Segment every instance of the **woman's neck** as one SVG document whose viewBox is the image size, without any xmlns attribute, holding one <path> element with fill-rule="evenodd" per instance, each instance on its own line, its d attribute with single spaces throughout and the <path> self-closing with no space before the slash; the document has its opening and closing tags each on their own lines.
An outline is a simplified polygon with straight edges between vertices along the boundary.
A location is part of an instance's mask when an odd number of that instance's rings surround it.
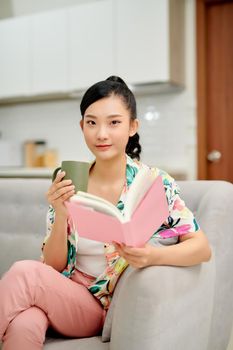
<svg viewBox="0 0 233 350">
<path fill-rule="evenodd" d="M 124 155 L 118 158 L 116 158 L 108 160 L 96 159 L 96 160 L 92 169 L 90 175 L 97 183 L 104 183 L 106 184 L 113 183 L 116 181 L 122 180 L 122 178 L 125 178 L 126 167 L 127 159 L 125 153 Z"/>
</svg>

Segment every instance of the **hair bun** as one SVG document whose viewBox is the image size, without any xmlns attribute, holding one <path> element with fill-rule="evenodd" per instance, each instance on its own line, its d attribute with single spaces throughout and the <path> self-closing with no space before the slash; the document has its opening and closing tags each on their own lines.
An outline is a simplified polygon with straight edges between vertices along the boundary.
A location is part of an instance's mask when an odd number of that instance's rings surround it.
<svg viewBox="0 0 233 350">
<path fill-rule="evenodd" d="M 108 77 L 106 80 L 108 81 L 117 82 L 122 84 L 126 86 L 127 86 L 127 85 L 122 78 L 121 78 L 117 76 L 113 76 L 115 75 Z"/>
</svg>

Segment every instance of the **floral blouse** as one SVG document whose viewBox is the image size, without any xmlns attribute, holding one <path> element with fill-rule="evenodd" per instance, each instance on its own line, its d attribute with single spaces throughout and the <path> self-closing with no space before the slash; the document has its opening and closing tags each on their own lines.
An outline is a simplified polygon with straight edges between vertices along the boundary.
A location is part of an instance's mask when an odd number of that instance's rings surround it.
<svg viewBox="0 0 233 350">
<path fill-rule="evenodd" d="M 186 207 L 184 202 L 179 196 L 179 189 L 173 178 L 169 176 L 166 172 L 156 168 L 150 168 L 156 178 L 159 174 L 162 178 L 169 208 L 169 217 L 153 235 L 150 240 L 150 244 L 173 244 L 178 242 L 178 237 L 190 232 L 195 232 L 199 230 L 199 226 L 196 221 L 191 211 Z M 95 278 L 88 288 L 91 293 L 102 303 L 104 309 L 108 309 L 110 304 L 114 289 L 121 274 L 126 268 L 128 264 L 124 258 L 120 257 L 113 244 L 106 243 L 104 246 L 105 255 L 107 264 L 105 269 L 102 274 Z M 68 220 L 67 239 L 68 250 L 67 265 L 62 274 L 69 278 L 76 269 L 76 255 L 78 252 L 78 244 L 79 236 L 77 230 L 72 226 L 72 222 Z M 121 195 L 117 207 L 124 215 L 124 205 L 128 190 L 136 175 L 141 169 L 147 165 L 132 159 L 126 154 L 127 159 L 126 170 L 126 181 Z M 47 234 L 43 243 L 43 247 L 50 234 L 55 217 L 55 210 L 50 205 L 47 216 Z"/>
</svg>

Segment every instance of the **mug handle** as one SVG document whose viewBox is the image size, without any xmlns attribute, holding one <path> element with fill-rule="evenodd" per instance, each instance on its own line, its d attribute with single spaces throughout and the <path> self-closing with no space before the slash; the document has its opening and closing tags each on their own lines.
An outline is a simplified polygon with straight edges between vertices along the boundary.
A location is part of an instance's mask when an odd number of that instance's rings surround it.
<svg viewBox="0 0 233 350">
<path fill-rule="evenodd" d="M 61 167 L 59 167 L 55 169 L 52 175 L 52 183 L 54 181 L 56 177 L 59 170 L 61 170 Z"/>
</svg>

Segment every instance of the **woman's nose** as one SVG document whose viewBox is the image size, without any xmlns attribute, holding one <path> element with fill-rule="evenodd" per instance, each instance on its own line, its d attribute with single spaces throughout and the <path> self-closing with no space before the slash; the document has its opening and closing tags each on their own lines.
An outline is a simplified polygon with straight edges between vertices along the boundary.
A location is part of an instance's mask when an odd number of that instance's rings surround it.
<svg viewBox="0 0 233 350">
<path fill-rule="evenodd" d="M 97 132 L 97 138 L 100 139 L 106 139 L 108 138 L 108 134 L 106 128 L 104 127 L 100 127 Z"/>
</svg>

